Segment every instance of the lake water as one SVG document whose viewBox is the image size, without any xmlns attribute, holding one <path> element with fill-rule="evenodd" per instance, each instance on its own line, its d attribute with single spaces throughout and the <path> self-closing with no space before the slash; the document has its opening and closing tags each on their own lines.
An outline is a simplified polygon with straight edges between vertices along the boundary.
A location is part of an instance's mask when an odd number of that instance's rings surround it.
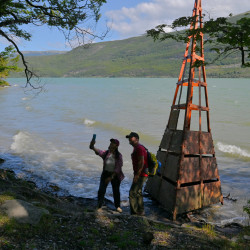
<svg viewBox="0 0 250 250">
<path fill-rule="evenodd" d="M 132 149 L 125 137 L 130 131 L 136 131 L 140 134 L 141 142 L 153 152 L 157 151 L 167 123 L 176 85 L 176 79 L 108 78 L 95 79 L 91 78 L 48 78 L 43 80 L 46 91 L 36 96 L 22 87 L 25 85 L 25 79 L 8 79 L 12 86 L 0 89 L 1 116 L 0 131 L 0 157 L 6 159 L 3 167 L 12 169 L 20 176 L 29 178 L 37 182 L 39 186 L 44 186 L 49 182 L 55 184 L 72 195 L 83 197 L 96 198 L 103 161 L 88 148 L 93 133 L 97 134 L 96 147 L 102 149 L 107 149 L 110 138 L 116 138 L 120 140 L 121 145 L 119 149 L 123 154 L 124 164 L 123 169 L 126 177 L 121 186 L 121 196 L 124 205 L 128 205 L 128 193 L 132 179 L 132 169 L 130 156 Z M 250 197 L 250 110 L 250 79 L 208 79 L 208 95 L 210 107 L 210 119 L 217 160 L 222 186 L 223 195 L 237 199 L 237 203 L 226 199 L 224 206 L 215 205 L 208 209 L 204 210 L 204 214 L 209 220 L 224 223 L 231 221 L 247 223 L 247 215 L 243 213 L 242 208 Z M 112 200 L 112 189 L 108 188 L 106 197 Z"/>
</svg>

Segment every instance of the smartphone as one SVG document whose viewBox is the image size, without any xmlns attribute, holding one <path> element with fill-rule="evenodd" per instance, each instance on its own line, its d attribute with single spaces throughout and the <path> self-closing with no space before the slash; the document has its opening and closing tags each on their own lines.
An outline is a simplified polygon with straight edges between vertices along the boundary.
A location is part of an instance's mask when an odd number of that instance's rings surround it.
<svg viewBox="0 0 250 250">
<path fill-rule="evenodd" d="M 96 139 L 96 134 L 93 134 L 92 141 L 95 141 Z"/>
</svg>

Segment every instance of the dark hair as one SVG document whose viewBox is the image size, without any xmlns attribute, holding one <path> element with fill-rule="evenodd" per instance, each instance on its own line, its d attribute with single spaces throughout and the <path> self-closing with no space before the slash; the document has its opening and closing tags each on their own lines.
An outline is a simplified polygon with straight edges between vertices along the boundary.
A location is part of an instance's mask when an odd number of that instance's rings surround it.
<svg viewBox="0 0 250 250">
<path fill-rule="evenodd" d="M 115 153 L 115 159 L 117 159 L 118 160 L 121 154 L 118 150 L 118 148 L 116 148 Z"/>
<path fill-rule="evenodd" d="M 117 160 L 118 160 L 121 154 L 118 150 L 118 149 L 117 147 L 114 153 L 116 161 Z M 107 150 L 104 155 L 104 158 L 105 160 L 109 152 L 109 150 Z"/>
</svg>

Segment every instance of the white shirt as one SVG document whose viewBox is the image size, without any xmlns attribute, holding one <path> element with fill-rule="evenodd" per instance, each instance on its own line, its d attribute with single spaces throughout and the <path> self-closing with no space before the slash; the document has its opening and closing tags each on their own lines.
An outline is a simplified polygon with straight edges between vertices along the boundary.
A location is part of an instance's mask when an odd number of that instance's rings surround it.
<svg viewBox="0 0 250 250">
<path fill-rule="evenodd" d="M 113 154 L 111 154 L 106 158 L 105 163 L 104 171 L 105 170 L 110 172 L 114 172 L 115 166 L 115 158 Z"/>
</svg>

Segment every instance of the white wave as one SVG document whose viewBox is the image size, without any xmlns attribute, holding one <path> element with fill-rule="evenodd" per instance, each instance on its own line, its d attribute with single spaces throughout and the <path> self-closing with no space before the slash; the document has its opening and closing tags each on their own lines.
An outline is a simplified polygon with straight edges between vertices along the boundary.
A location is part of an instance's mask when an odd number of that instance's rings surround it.
<svg viewBox="0 0 250 250">
<path fill-rule="evenodd" d="M 27 97 L 23 97 L 22 100 L 25 100 L 23 101 L 28 100 L 30 99 Z"/>
<path fill-rule="evenodd" d="M 12 150 L 16 153 L 22 153 L 30 149 L 30 144 L 32 143 L 32 139 L 30 134 L 27 132 L 19 131 L 13 138 L 14 142 L 11 145 L 11 150 Z"/>
<path fill-rule="evenodd" d="M 218 142 L 217 145 L 218 149 L 222 152 L 231 154 L 236 155 L 242 156 L 245 157 L 250 157 L 250 153 L 249 152 L 234 145 L 230 145 L 224 144 L 220 142 Z"/>
<path fill-rule="evenodd" d="M 99 177 L 102 168 L 96 163 L 96 157 L 93 155 L 86 155 L 74 148 L 62 143 L 59 145 L 44 139 L 40 136 L 26 131 L 19 131 L 13 138 L 13 142 L 11 145 L 11 150 L 23 160 L 22 167 L 13 165 L 12 167 L 32 174 L 37 177 L 57 185 L 61 188 L 66 190 L 71 194 L 80 196 L 81 193 L 86 193 L 86 196 L 95 197 L 97 192 L 97 188 L 96 181 L 94 179 Z M 95 189 L 93 189 L 91 185 L 95 185 Z M 85 188 L 81 188 L 83 184 Z"/>
<path fill-rule="evenodd" d="M 97 122 L 92 120 L 86 119 L 85 118 L 83 123 L 88 126 L 90 126 L 96 123 Z"/>
<path fill-rule="evenodd" d="M 242 217 L 238 216 L 239 217 L 236 217 L 228 219 L 222 220 L 220 223 L 220 225 L 225 227 L 227 225 L 231 225 L 232 223 L 236 223 L 242 225 L 242 226 L 246 226 L 249 224 L 247 223 L 248 221 L 246 217 Z"/>
<path fill-rule="evenodd" d="M 33 110 L 32 109 L 30 106 L 26 106 L 25 109 L 29 111 Z"/>
</svg>

